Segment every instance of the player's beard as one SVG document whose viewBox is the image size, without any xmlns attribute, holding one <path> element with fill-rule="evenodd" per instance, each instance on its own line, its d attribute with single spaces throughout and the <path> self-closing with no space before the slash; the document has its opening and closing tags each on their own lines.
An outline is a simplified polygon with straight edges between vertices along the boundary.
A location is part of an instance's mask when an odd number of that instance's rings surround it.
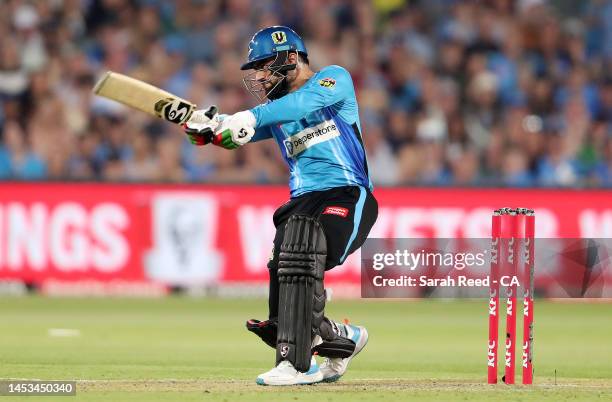
<svg viewBox="0 0 612 402">
<path fill-rule="evenodd" d="M 283 75 L 276 84 L 275 84 L 269 89 L 265 89 L 267 99 L 274 100 L 282 97 L 289 92 L 289 86 L 286 75 Z"/>
<path fill-rule="evenodd" d="M 244 77 L 243 81 L 248 91 L 253 95 L 261 102 L 265 101 L 265 99 L 272 100 L 277 99 L 288 93 L 288 86 L 286 74 L 276 71 L 272 73 L 274 77 L 263 80 L 258 80 L 254 79 L 256 72 L 251 73 Z"/>
</svg>

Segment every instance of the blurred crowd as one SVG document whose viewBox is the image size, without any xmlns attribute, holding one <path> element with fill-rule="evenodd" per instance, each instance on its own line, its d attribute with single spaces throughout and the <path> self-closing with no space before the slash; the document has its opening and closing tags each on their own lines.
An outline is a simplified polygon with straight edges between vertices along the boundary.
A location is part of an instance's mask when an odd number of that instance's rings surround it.
<svg viewBox="0 0 612 402">
<path fill-rule="evenodd" d="M 195 147 L 187 142 L 180 128 L 92 95 L 94 82 L 107 70 L 121 72 L 157 85 L 203 106 L 217 104 L 223 113 L 232 113 L 257 104 L 244 88 L 239 66 L 245 58 L 249 39 L 259 28 L 280 24 L 292 26 L 306 41 L 313 70 L 331 64 L 343 65 L 352 73 L 359 100 L 361 120 L 374 185 L 492 185 L 515 186 L 612 186 L 612 1 L 530 0 L 455 1 L 451 0 L 291 0 L 1 0 L 0 5 L 0 180 L 70 180 L 285 183 L 288 172 L 274 141 L 263 141 L 231 152 L 215 147 Z"/>
</svg>

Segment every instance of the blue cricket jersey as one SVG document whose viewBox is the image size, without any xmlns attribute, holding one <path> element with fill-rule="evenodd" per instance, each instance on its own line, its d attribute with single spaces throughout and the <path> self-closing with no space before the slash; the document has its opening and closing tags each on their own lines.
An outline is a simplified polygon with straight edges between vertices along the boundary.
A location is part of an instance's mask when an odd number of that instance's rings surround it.
<svg viewBox="0 0 612 402">
<path fill-rule="evenodd" d="M 340 66 L 332 65 L 324 68 L 312 76 L 303 86 L 279 99 L 263 104 L 250 110 L 256 116 L 256 132 L 251 141 L 257 141 L 274 137 L 290 169 L 290 193 L 292 198 L 308 192 L 350 185 L 372 188 L 372 184 L 369 178 L 366 156 L 361 136 L 361 127 L 358 114 L 358 107 L 351 77 L 348 71 Z"/>
</svg>

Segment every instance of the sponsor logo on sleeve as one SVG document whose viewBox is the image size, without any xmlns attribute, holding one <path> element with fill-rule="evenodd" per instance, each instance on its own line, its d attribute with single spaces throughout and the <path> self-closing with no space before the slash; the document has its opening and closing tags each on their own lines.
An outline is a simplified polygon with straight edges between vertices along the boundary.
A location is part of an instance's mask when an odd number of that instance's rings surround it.
<svg viewBox="0 0 612 402">
<path fill-rule="evenodd" d="M 288 157 L 294 157 L 311 147 L 315 145 L 332 139 L 340 136 L 340 131 L 333 120 L 327 120 L 317 125 L 306 128 L 305 129 L 284 140 L 284 144 L 286 151 Z"/>
<path fill-rule="evenodd" d="M 335 86 L 336 82 L 334 79 L 330 78 L 326 78 L 319 80 L 319 85 L 323 86 L 321 87 L 331 88 Z"/>
</svg>

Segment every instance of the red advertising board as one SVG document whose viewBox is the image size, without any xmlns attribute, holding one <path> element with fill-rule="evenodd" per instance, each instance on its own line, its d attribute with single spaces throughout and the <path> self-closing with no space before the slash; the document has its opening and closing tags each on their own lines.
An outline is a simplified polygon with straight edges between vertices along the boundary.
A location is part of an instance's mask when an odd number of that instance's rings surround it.
<svg viewBox="0 0 612 402">
<path fill-rule="evenodd" d="M 267 279 L 266 264 L 270 255 L 274 230 L 271 214 L 288 198 L 287 188 L 280 187 L 185 185 L 13 183 L 0 184 L 0 280 L 21 280 L 42 285 L 47 281 L 116 281 L 179 285 L 221 284 L 242 282 L 263 284 Z M 371 237 L 462 237 L 489 238 L 492 209 L 505 206 L 534 208 L 536 212 L 536 237 L 612 237 L 612 191 L 576 190 L 382 188 L 375 191 L 380 207 L 378 220 L 371 233 Z M 359 254 L 355 253 L 344 265 L 329 272 L 326 279 L 329 284 L 359 284 L 360 274 Z"/>
</svg>

